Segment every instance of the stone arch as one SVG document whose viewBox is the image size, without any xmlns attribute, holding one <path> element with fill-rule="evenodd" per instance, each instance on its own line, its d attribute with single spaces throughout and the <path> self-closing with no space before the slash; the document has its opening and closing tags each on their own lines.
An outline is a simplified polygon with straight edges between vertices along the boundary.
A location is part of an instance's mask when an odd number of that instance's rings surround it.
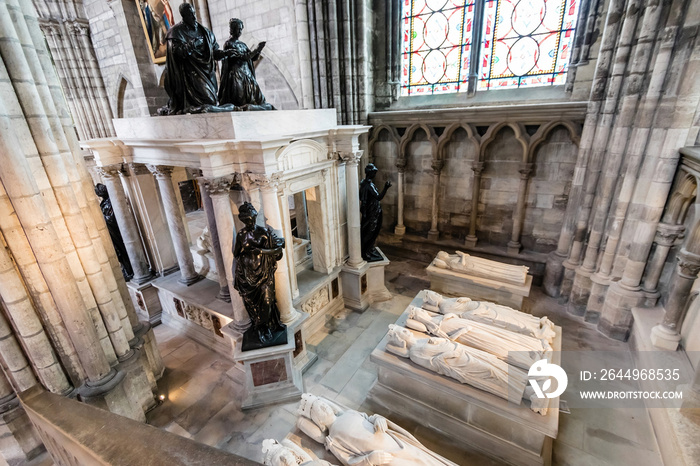
<svg viewBox="0 0 700 466">
<path fill-rule="evenodd" d="M 523 153 L 522 161 L 526 162 L 528 153 L 529 139 L 523 125 L 519 123 L 507 122 L 502 122 L 491 126 L 490 126 L 482 138 L 481 143 L 479 157 L 479 161 L 484 161 L 484 153 L 489 144 L 495 139 L 497 134 L 505 127 L 510 127 L 513 131 L 517 140 L 518 140 L 522 147 Z"/>
<path fill-rule="evenodd" d="M 391 140 L 399 147 L 400 135 L 399 137 L 398 133 L 395 128 L 388 125 L 382 124 L 383 125 L 376 126 L 372 128 L 372 134 L 368 142 L 368 153 L 370 161 L 374 161 L 374 145 L 380 137 L 381 133 L 385 131 L 389 134 Z"/>
<path fill-rule="evenodd" d="M 526 160 L 528 162 L 532 162 L 534 155 L 541 144 L 543 144 L 547 139 L 550 133 L 557 127 L 562 126 L 569 130 L 571 141 L 578 147 L 580 144 L 580 135 L 581 129 L 579 125 L 569 120 L 562 120 L 560 121 L 553 121 L 541 126 L 533 136 L 531 137 Z"/>
<path fill-rule="evenodd" d="M 416 124 L 408 128 L 400 142 L 399 147 L 399 158 L 405 160 L 406 158 L 406 152 L 408 145 L 413 139 L 416 131 L 421 130 L 425 132 L 427 138 L 431 143 L 433 147 L 433 154 L 435 154 L 437 147 L 437 137 L 433 128 L 421 123 L 422 124 Z"/>
<path fill-rule="evenodd" d="M 431 164 L 434 159 L 437 145 L 437 138 L 433 129 L 425 124 L 416 124 L 409 128 L 401 141 L 397 165 L 404 164 L 405 168 L 405 182 L 403 186 L 404 195 L 404 223 L 407 228 L 417 232 L 427 232 L 430 228 L 432 204 L 433 174 Z"/>
<path fill-rule="evenodd" d="M 131 84 L 121 72 L 117 80 L 116 99 L 115 97 L 116 107 L 116 118 L 124 118 L 124 103 L 126 91 Z"/>
<path fill-rule="evenodd" d="M 682 224 L 684 221 L 692 201 L 696 198 L 697 190 L 697 180 L 692 174 L 686 173 L 681 179 L 676 188 L 671 195 L 668 201 L 662 221 L 669 224 Z"/>
<path fill-rule="evenodd" d="M 435 155 L 435 159 L 444 160 L 445 158 L 444 150 L 451 140 L 454 133 L 460 128 L 464 129 L 468 136 L 468 138 L 474 145 L 476 150 L 479 151 L 479 147 L 480 137 L 472 125 L 467 123 L 454 123 L 446 128 L 442 135 L 438 139 L 437 149 Z"/>
</svg>

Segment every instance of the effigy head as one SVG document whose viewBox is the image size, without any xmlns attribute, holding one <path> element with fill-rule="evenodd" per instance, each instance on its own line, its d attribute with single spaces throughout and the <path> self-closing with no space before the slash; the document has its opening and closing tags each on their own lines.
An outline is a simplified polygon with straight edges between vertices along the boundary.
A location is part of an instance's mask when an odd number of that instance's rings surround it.
<svg viewBox="0 0 700 466">
<path fill-rule="evenodd" d="M 413 344 L 415 342 L 415 338 L 412 332 L 406 328 L 396 325 L 392 324 L 389 325 L 388 338 L 388 343 L 395 346 L 400 347 L 405 347 L 410 348 Z"/>
<path fill-rule="evenodd" d="M 411 319 L 426 320 L 430 320 L 431 316 L 427 311 L 421 308 L 410 305 L 409 310 L 408 318 Z"/>
<path fill-rule="evenodd" d="M 265 439 L 262 444 L 263 462 L 266 466 L 296 466 L 302 463 L 304 459 L 299 457 L 295 452 L 288 447 L 278 442 L 274 439 Z"/>
<path fill-rule="evenodd" d="M 424 297 L 424 301 L 428 304 L 435 306 L 437 306 L 444 300 L 443 296 L 436 292 L 431 290 L 425 290 Z"/>
<path fill-rule="evenodd" d="M 321 431 L 325 433 L 335 420 L 336 416 L 332 407 L 322 398 L 309 394 L 303 394 L 298 411 L 298 414 L 303 416 L 309 419 L 320 428 Z"/>
</svg>

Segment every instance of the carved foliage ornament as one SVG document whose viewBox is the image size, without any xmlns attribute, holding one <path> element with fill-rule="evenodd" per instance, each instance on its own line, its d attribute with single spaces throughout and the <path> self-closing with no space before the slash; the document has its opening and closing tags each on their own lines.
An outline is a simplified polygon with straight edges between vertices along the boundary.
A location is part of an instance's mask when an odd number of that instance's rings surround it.
<svg viewBox="0 0 700 466">
<path fill-rule="evenodd" d="M 678 273 L 681 277 L 695 280 L 700 272 L 700 256 L 691 253 L 684 250 L 679 253 L 677 257 L 678 263 Z"/>
</svg>

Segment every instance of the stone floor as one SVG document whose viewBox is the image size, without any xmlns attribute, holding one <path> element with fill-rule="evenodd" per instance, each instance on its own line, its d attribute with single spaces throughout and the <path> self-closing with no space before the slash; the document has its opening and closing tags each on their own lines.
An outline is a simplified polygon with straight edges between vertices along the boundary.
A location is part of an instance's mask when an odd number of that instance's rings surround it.
<svg viewBox="0 0 700 466">
<path fill-rule="evenodd" d="M 261 461 L 261 441 L 266 438 L 282 439 L 295 428 L 297 401 L 243 412 L 240 408 L 242 389 L 241 381 L 230 378 L 232 363 L 161 324 L 155 331 L 167 370 L 159 385 L 166 401 L 148 415 L 149 423 L 180 435 L 256 460 Z M 304 376 L 305 391 L 333 399 L 347 406 L 369 412 L 363 402 L 376 377 L 376 367 L 369 360 L 369 354 L 416 293 L 429 286 L 422 262 L 401 259 L 392 261 L 386 272 L 387 286 L 396 297 L 390 301 L 373 306 L 364 313 L 345 311 L 327 322 L 325 329 L 308 339 L 308 347 L 320 357 Z M 609 465 L 632 464 L 636 466 L 659 465 L 661 461 L 649 418 L 645 410 L 626 409 L 612 410 L 588 409 L 571 409 L 571 414 L 561 414 L 559 435 L 554 444 L 553 460 L 555 465 Z M 594 327 L 566 314 L 556 300 L 548 297 L 538 288 L 534 288 L 524 305 L 525 309 L 537 315 L 548 315 L 564 332 L 564 350 L 627 350 L 627 344 L 607 339 L 596 331 Z M 498 464 L 477 454 L 455 457 L 453 452 L 418 426 L 413 433 L 427 445 L 461 465 L 493 465 Z"/>
</svg>

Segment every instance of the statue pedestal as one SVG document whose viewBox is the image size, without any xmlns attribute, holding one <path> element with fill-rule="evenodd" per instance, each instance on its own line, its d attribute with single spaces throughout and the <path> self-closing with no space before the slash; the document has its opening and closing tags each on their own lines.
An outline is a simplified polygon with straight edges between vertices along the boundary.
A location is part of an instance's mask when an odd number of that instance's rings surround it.
<svg viewBox="0 0 700 466">
<path fill-rule="evenodd" d="M 384 301 L 392 298 L 392 296 L 385 286 L 384 272 L 385 268 L 390 262 L 380 249 L 376 248 L 383 258 L 381 261 L 371 262 L 366 262 L 361 268 L 355 268 L 347 266 L 343 267 L 340 275 L 342 280 L 343 296 L 346 307 L 362 312 L 367 309 L 371 303 Z"/>
<path fill-rule="evenodd" d="M 373 411 L 378 412 L 410 430 L 413 425 L 427 427 L 438 436 L 448 439 L 452 450 L 472 451 L 477 450 L 500 461 L 515 465 L 550 465 L 553 439 L 557 437 L 559 416 L 559 398 L 550 399 L 548 414 L 543 416 L 532 411 L 524 400 L 519 406 L 492 394 L 420 367 L 408 359 L 402 358 L 386 351 L 386 335 L 371 354 L 370 360 L 378 365 L 378 379 L 367 398 Z M 561 361 L 561 327 L 555 327 L 556 335 L 553 344 L 552 362 L 559 365 Z M 397 321 L 397 325 L 405 326 L 408 315 L 406 310 Z M 422 291 L 410 304 L 420 307 L 422 300 Z M 427 335 L 413 332 L 423 337 Z"/>
<path fill-rule="evenodd" d="M 241 351 L 240 338 L 234 344 L 234 360 L 238 363 L 242 363 L 245 380 L 245 396 L 241 405 L 242 409 L 250 409 L 276 403 L 300 398 L 303 391 L 302 369 L 313 362 L 306 351 L 301 325 L 309 316 L 302 312 L 300 317 L 287 328 L 287 344 L 248 351 Z"/>
<path fill-rule="evenodd" d="M 458 297 L 468 297 L 474 300 L 484 300 L 507 306 L 520 310 L 524 297 L 529 296 L 533 277 L 529 274 L 524 285 L 518 285 L 487 278 L 473 276 L 447 269 L 437 267 L 432 263 L 426 269 L 431 284 L 430 289 L 446 295 Z"/>
<path fill-rule="evenodd" d="M 133 281 L 127 282 L 127 287 L 137 310 L 138 314 L 142 317 L 148 320 L 148 322 L 155 326 L 161 323 L 162 307 L 158 295 L 158 289 L 154 287 L 151 281 L 143 284 L 138 284 Z"/>
</svg>

